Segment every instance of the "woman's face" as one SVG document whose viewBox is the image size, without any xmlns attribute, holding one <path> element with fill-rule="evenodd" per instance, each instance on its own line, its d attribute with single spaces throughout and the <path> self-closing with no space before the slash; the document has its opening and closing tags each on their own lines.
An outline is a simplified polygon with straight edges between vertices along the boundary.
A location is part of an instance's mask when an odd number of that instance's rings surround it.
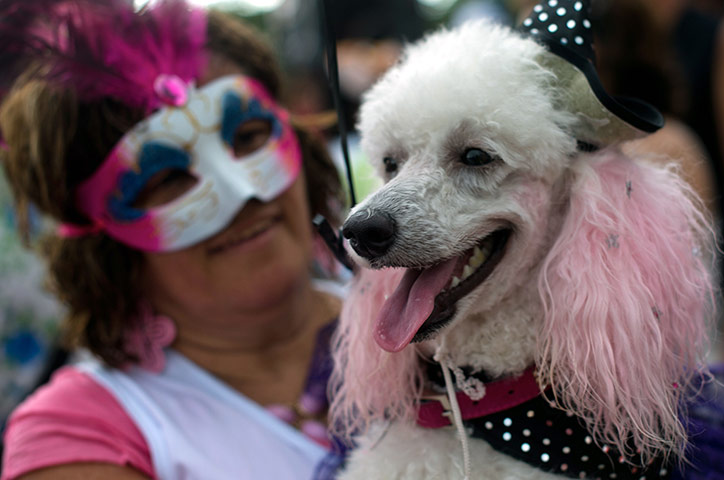
<svg viewBox="0 0 724 480">
<path fill-rule="evenodd" d="M 225 229 L 201 242 L 181 250 L 161 253 L 144 253 L 143 279 L 145 295 L 159 312 L 177 317 L 180 312 L 191 317 L 224 318 L 231 312 L 259 312 L 276 305 L 293 291 L 306 285 L 312 246 L 312 233 L 304 176 L 301 172 L 289 189 L 267 202 L 252 200 L 245 204 Z M 270 133 L 268 125 L 257 120 L 252 120 L 237 128 L 233 149 L 240 155 L 250 153 L 264 144 Z M 194 183 L 192 178 L 163 178 L 158 184 L 163 188 L 151 189 L 143 194 L 142 201 L 147 205 L 165 202 L 167 195 L 176 196 Z M 222 76 L 243 73 L 238 67 L 218 56 L 211 55 L 206 73 L 199 83 L 199 87 Z"/>
</svg>

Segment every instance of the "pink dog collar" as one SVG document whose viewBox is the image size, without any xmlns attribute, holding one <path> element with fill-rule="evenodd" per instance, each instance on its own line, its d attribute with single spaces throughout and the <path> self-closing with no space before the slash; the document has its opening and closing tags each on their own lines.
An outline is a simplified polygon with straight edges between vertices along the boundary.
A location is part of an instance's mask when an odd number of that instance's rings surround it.
<svg viewBox="0 0 724 480">
<path fill-rule="evenodd" d="M 485 384 L 486 395 L 480 400 L 475 402 L 463 392 L 456 393 L 463 420 L 468 420 L 496 413 L 519 405 L 540 395 L 541 391 L 534 374 L 535 367 L 531 366 L 518 377 L 514 378 L 508 378 Z M 451 425 L 451 412 L 447 394 L 424 396 L 418 410 L 417 425 L 426 428 L 440 428 Z"/>
</svg>

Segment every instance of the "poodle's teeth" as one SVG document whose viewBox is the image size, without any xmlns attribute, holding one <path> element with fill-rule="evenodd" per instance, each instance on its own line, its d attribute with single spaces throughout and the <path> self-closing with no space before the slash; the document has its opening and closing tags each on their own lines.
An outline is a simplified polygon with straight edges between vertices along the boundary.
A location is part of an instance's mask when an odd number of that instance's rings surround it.
<svg viewBox="0 0 724 480">
<path fill-rule="evenodd" d="M 485 262 L 487 256 L 483 254 L 483 252 L 476 246 L 473 251 L 473 254 L 468 263 L 472 268 L 477 268 Z"/>
<path fill-rule="evenodd" d="M 451 283 L 450 288 L 454 288 L 459 284 L 461 280 L 457 277 L 453 276 L 452 278 L 452 282 Z"/>
<path fill-rule="evenodd" d="M 482 249 L 482 253 L 485 258 L 487 259 L 487 258 L 490 254 L 492 250 L 492 243 L 490 242 L 486 242 Z"/>
<path fill-rule="evenodd" d="M 473 273 L 474 269 L 472 268 L 468 265 L 466 265 L 463 270 L 462 279 L 466 279 L 468 277 Z"/>
</svg>

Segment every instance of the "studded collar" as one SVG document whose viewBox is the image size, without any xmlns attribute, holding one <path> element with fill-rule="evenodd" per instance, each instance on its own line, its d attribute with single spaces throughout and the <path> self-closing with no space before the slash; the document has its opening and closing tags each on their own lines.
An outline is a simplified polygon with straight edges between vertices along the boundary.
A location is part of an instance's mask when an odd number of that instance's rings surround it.
<svg viewBox="0 0 724 480">
<path fill-rule="evenodd" d="M 578 418 L 554 406 L 541 392 L 532 367 L 516 378 L 499 380 L 485 384 L 485 397 L 476 403 L 463 392 L 456 393 L 466 431 L 470 437 L 484 440 L 498 451 L 544 471 L 572 478 L 634 480 L 659 479 L 670 479 L 672 467 L 657 459 L 646 466 L 635 466 L 627 462 L 611 445 L 598 445 Z M 418 410 L 418 425 L 425 428 L 441 428 L 451 425 L 449 404 L 445 395 L 424 398 Z"/>
</svg>

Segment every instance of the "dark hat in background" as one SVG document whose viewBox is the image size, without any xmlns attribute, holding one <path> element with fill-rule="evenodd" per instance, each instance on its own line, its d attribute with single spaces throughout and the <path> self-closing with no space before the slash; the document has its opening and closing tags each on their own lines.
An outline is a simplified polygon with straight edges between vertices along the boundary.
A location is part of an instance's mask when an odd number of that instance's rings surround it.
<svg viewBox="0 0 724 480">
<path fill-rule="evenodd" d="M 416 0 L 333 0 L 329 14 L 335 27 L 335 32 L 338 39 L 349 38 L 363 38 L 372 40 L 387 39 L 396 39 L 408 42 L 416 40 L 423 35 L 427 27 L 426 21 L 421 14 Z"/>
</svg>

